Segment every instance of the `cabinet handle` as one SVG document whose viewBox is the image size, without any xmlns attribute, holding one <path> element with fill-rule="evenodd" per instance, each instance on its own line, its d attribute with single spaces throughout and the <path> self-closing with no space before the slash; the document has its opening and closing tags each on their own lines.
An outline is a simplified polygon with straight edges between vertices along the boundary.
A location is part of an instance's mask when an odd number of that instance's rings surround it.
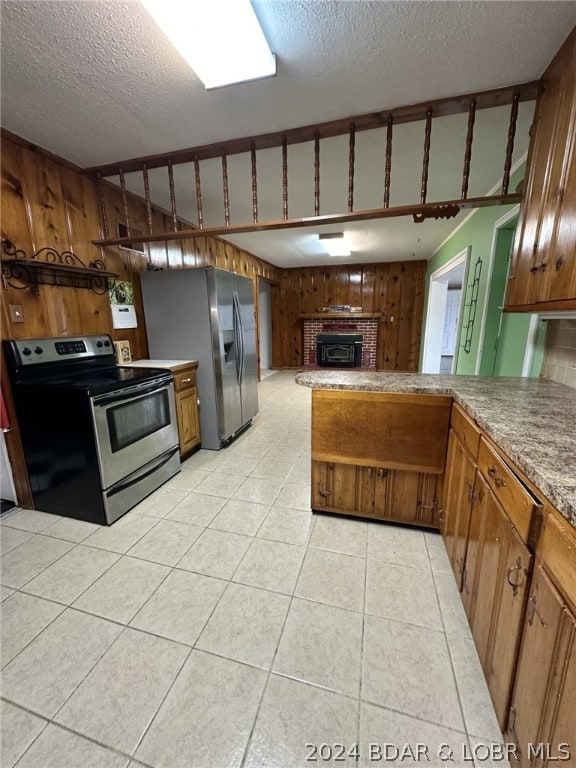
<svg viewBox="0 0 576 768">
<path fill-rule="evenodd" d="M 192 382 L 192 378 L 190 376 L 189 378 L 183 379 L 181 381 L 182 384 L 188 383 Z"/>
<path fill-rule="evenodd" d="M 371 478 L 372 476 L 373 470 L 370 466 L 368 469 L 368 478 Z"/>
<path fill-rule="evenodd" d="M 488 469 L 488 473 L 493 480 L 496 486 L 500 488 L 506 485 L 505 481 L 497 475 L 496 467 L 491 467 Z"/>
<path fill-rule="evenodd" d="M 331 492 L 326 490 L 323 490 L 319 489 L 318 494 L 324 498 L 325 498 L 330 495 L 331 495 Z"/>
<path fill-rule="evenodd" d="M 511 581 L 511 576 L 514 571 L 520 571 L 522 568 L 522 563 L 520 558 L 517 558 L 516 565 L 510 566 L 507 570 L 506 575 L 508 584 L 512 587 L 514 597 L 518 594 L 518 590 L 520 585 Z"/>
</svg>

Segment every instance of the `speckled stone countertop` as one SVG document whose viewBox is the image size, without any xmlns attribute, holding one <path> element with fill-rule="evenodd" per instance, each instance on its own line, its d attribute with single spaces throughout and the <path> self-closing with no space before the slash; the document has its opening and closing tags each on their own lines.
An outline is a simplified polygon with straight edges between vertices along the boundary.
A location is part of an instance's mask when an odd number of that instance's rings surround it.
<svg viewBox="0 0 576 768">
<path fill-rule="evenodd" d="M 313 388 L 451 395 L 478 424 L 572 524 L 576 528 L 576 390 L 543 378 L 495 378 L 487 377 L 333 370 L 300 372 L 296 376 L 296 383 Z"/>
</svg>

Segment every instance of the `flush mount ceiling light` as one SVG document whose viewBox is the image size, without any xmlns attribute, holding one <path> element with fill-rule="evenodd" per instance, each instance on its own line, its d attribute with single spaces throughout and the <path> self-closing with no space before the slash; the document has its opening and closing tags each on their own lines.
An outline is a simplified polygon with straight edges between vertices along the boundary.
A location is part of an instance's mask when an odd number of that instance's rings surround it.
<svg viewBox="0 0 576 768">
<path fill-rule="evenodd" d="M 322 245 L 331 256 L 351 256 L 351 251 L 349 245 L 343 233 L 327 233 L 318 235 L 320 241 Z"/>
<path fill-rule="evenodd" d="M 276 60 L 269 47 L 252 6 L 248 0 L 188 0 L 184 4 L 179 0 L 140 0 L 141 3 L 208 89 L 216 88 L 235 83 L 276 75 Z"/>
</svg>

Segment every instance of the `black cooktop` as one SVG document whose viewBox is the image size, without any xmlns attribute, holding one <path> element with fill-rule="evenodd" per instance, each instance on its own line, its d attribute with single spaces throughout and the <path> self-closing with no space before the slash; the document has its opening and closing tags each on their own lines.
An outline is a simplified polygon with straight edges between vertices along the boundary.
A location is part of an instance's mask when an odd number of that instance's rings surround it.
<svg viewBox="0 0 576 768">
<path fill-rule="evenodd" d="M 158 379 L 165 381 L 172 378 L 171 373 L 165 369 L 143 368 L 133 368 L 112 366 L 82 373 L 70 372 L 61 376 L 56 375 L 35 384 L 45 387 L 62 389 L 83 390 L 90 396 L 108 393 L 120 389 Z"/>
</svg>

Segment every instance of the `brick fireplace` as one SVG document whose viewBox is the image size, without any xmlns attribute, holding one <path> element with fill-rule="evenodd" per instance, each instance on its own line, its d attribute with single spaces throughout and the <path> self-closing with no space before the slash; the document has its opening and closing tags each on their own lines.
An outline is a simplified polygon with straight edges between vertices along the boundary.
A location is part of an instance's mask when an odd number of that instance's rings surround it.
<svg viewBox="0 0 576 768">
<path fill-rule="evenodd" d="M 326 314 L 320 315 L 303 317 L 304 330 L 303 363 L 304 367 L 317 367 L 319 363 L 317 359 L 317 336 L 326 334 L 347 336 L 351 334 L 362 336 L 362 346 L 361 365 L 356 367 L 367 369 L 376 369 L 377 336 L 378 330 L 378 317 L 359 317 L 333 318 Z"/>
</svg>

